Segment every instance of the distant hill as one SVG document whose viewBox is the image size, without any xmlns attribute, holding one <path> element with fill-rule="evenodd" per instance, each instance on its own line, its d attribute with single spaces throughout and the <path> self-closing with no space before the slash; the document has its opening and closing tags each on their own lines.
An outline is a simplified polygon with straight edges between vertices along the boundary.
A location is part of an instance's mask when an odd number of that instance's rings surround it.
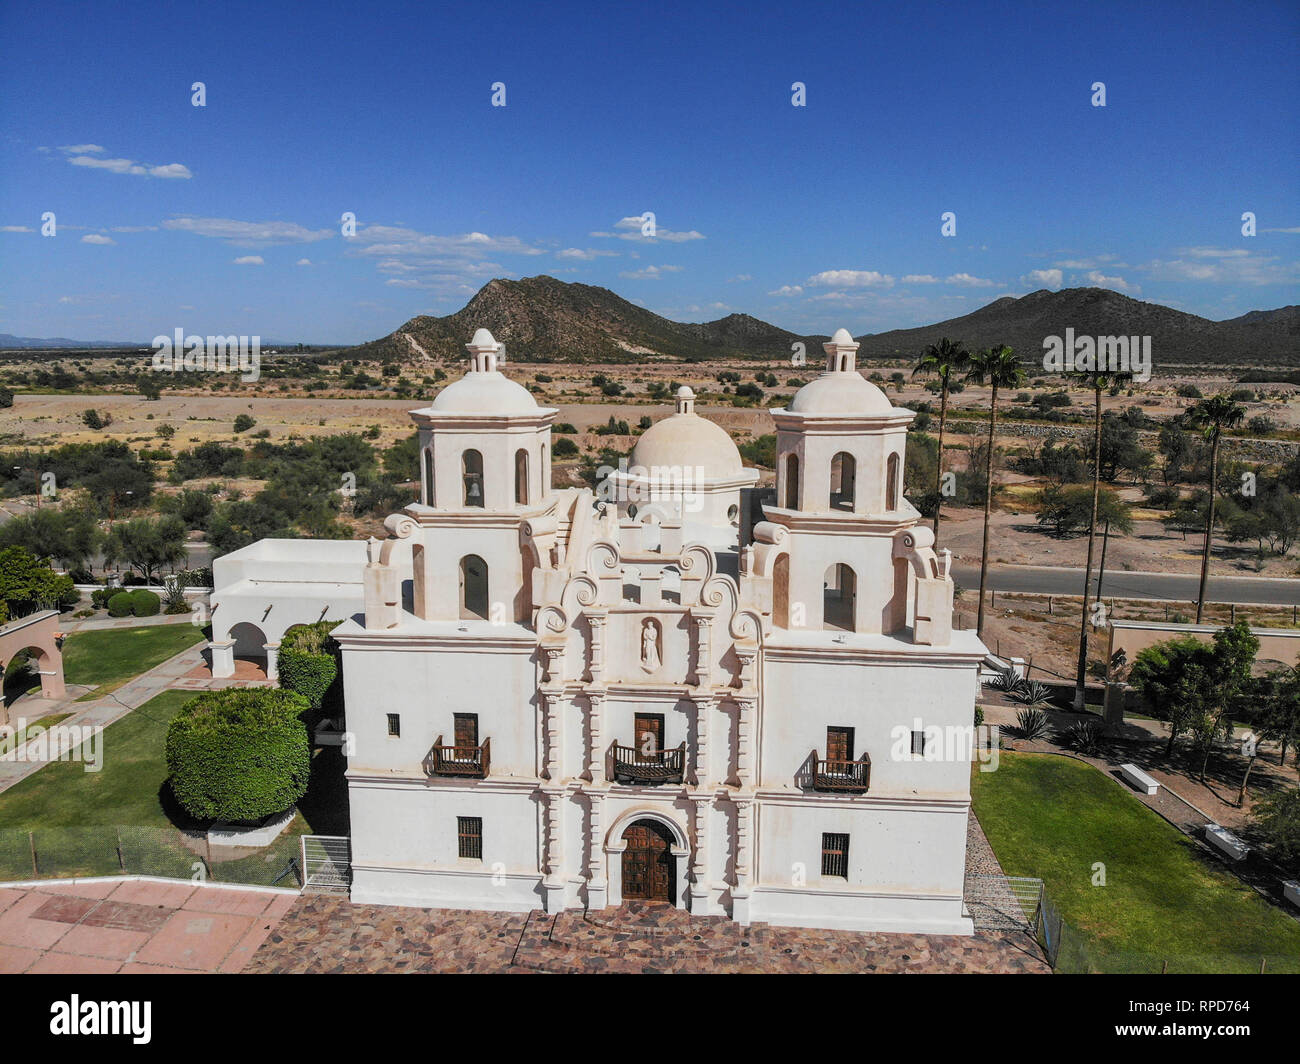
<svg viewBox="0 0 1300 1064">
<path fill-rule="evenodd" d="M 801 336 L 742 313 L 700 324 L 677 323 L 635 305 L 607 289 L 540 276 L 516 281 L 497 279 L 486 284 L 462 310 L 445 317 L 417 316 L 390 335 L 350 350 L 352 357 L 405 361 L 422 353 L 437 360 L 464 358 L 464 344 L 478 327 L 487 327 L 507 346 L 507 358 L 531 362 L 639 362 L 658 357 L 694 361 L 739 358 L 789 360 L 792 342 L 805 341 L 810 366 L 820 365 L 823 335 Z M 1024 353 L 1041 352 L 1043 338 L 1073 327 L 1077 335 L 1151 335 L 1156 363 L 1212 363 L 1216 365 L 1300 366 L 1300 306 L 1253 312 L 1221 323 L 1096 287 L 1056 291 L 1040 290 L 1018 298 L 1005 296 L 967 315 L 926 326 L 859 337 L 861 360 L 911 358 L 944 336 L 963 341 L 971 349 L 1004 342 Z"/>
<path fill-rule="evenodd" d="M 1019 298 L 1005 296 L 972 313 L 932 325 L 860 337 L 859 357 L 877 358 L 910 356 L 945 336 L 962 341 L 970 350 L 1004 342 L 1022 353 L 1042 351 L 1043 338 L 1050 335 L 1063 336 L 1066 328 L 1072 327 L 1077 335 L 1151 335 L 1155 363 L 1213 363 L 1217 365 L 1300 366 L 1300 307 L 1291 306 L 1269 311 L 1256 311 L 1221 323 L 1101 288 L 1077 288 L 1058 291 L 1039 290 Z"/>
<path fill-rule="evenodd" d="M 516 281 L 497 279 L 488 282 L 462 310 L 445 317 L 418 316 L 384 338 L 349 349 L 350 357 L 405 361 L 422 352 L 435 359 L 463 359 L 464 345 L 477 328 L 486 327 L 507 347 L 507 358 L 538 362 L 642 362 L 655 357 L 693 361 L 735 358 L 789 359 L 793 342 L 804 340 L 811 357 L 820 355 L 820 345 L 828 336 L 803 337 L 741 313 L 701 324 L 677 323 L 641 308 L 605 288 L 561 281 L 545 275 Z"/>
<path fill-rule="evenodd" d="M 117 341 L 78 341 L 65 338 L 42 338 L 22 337 L 11 334 L 0 333 L 0 349 L 61 349 L 65 350 L 111 348 L 132 348 L 148 346 L 148 343 Z"/>
</svg>

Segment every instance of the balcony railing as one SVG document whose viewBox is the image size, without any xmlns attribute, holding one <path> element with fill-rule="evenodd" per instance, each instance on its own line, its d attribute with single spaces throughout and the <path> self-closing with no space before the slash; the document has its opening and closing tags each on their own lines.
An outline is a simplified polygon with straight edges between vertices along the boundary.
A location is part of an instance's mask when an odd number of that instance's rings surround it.
<svg viewBox="0 0 1300 1064">
<path fill-rule="evenodd" d="M 680 744 L 677 748 L 647 753 L 636 748 L 615 743 L 612 748 L 613 775 L 617 782 L 655 785 L 666 783 L 682 783 L 685 763 L 685 743 Z"/>
<path fill-rule="evenodd" d="M 821 759 L 817 751 L 813 750 L 809 759 L 811 786 L 815 791 L 865 794 L 869 788 L 870 766 L 870 757 L 865 755 L 857 760 Z"/>
<path fill-rule="evenodd" d="M 481 746 L 455 745 L 444 745 L 441 734 L 436 740 L 424 762 L 424 766 L 429 775 L 482 779 L 488 777 L 490 770 L 490 738 L 485 740 Z"/>
</svg>

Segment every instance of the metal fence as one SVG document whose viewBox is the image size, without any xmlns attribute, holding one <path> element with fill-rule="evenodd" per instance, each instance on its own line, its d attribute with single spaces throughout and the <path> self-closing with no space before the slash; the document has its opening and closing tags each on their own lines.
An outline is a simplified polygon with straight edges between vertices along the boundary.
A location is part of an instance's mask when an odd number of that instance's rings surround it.
<svg viewBox="0 0 1300 1064">
<path fill-rule="evenodd" d="M 305 893 L 329 893 L 347 895 L 351 884 L 351 858 L 350 839 L 345 836 L 326 836 L 304 835 L 299 837 L 301 844 L 301 865 L 304 875 L 303 889 Z"/>
<path fill-rule="evenodd" d="M 1269 956 L 1248 953 L 1179 955 L 1118 950 L 1070 925 L 1064 918 L 1039 878 L 997 875 L 971 875 L 966 878 L 965 897 L 968 910 L 978 931 L 1027 933 L 1035 939 L 1055 973 L 1112 973 L 1135 974 L 1300 973 L 1300 957 L 1284 954 Z"/>
<path fill-rule="evenodd" d="M 209 848 L 204 833 L 186 833 L 179 829 L 150 825 L 110 825 L 69 828 L 54 827 L 31 830 L 0 830 L 0 882 L 119 875 L 145 875 L 197 881 L 212 881 L 298 888 L 302 883 L 298 835 L 283 835 L 267 847 L 252 851 Z"/>
</svg>

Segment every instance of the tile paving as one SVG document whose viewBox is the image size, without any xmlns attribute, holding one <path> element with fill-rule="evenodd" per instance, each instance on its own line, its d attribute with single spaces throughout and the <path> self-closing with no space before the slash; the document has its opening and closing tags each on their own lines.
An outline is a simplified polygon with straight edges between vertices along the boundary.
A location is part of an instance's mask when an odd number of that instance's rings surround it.
<svg viewBox="0 0 1300 1064">
<path fill-rule="evenodd" d="M 96 882 L 45 883 L 33 888 L 0 888 L 0 973 L 235 972 L 243 970 L 267 936 L 299 897 L 295 894 L 208 887 L 189 883 L 112 880 Z"/>
<path fill-rule="evenodd" d="M 483 973 L 489 972 L 688 973 L 1045 972 L 1049 970 L 1032 939 L 1014 932 L 961 936 L 859 933 L 753 925 L 746 930 L 725 917 L 695 917 L 669 906 L 635 904 L 589 916 L 580 912 L 513 914 L 353 905 L 347 899 L 323 895 L 304 895 L 272 931 L 245 970 L 263 973 L 399 972 Z"/>
</svg>

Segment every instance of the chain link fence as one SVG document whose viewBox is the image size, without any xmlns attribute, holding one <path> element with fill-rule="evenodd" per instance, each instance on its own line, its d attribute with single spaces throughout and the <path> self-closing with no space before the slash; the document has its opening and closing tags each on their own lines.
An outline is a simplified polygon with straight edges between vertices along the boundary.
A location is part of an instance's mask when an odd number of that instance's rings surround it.
<svg viewBox="0 0 1300 1064">
<path fill-rule="evenodd" d="M 122 875 L 144 875 L 195 881 L 211 881 L 297 888 L 302 885 L 299 835 L 284 834 L 267 847 L 255 850 L 208 847 L 205 835 L 161 826 L 122 825 L 69 828 L 52 827 L 33 830 L 0 830 L 0 882 Z"/>
</svg>

